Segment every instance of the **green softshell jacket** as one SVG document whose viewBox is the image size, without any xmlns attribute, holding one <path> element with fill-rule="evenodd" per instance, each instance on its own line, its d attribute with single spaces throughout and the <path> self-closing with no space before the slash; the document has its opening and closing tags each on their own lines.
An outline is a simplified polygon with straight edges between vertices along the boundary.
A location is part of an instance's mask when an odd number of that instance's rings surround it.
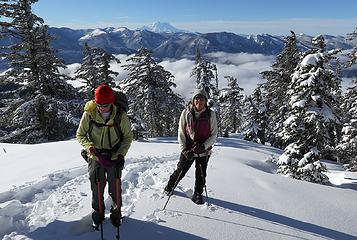
<svg viewBox="0 0 357 240">
<path fill-rule="evenodd" d="M 117 151 L 111 153 L 111 159 L 116 161 L 118 154 L 126 155 L 133 139 L 133 135 L 131 129 L 131 125 L 128 117 L 125 111 L 121 115 L 120 125 L 120 129 L 122 134 L 122 138 L 120 140 L 114 127 L 114 120 L 116 115 L 117 109 L 116 105 L 112 105 L 112 109 L 111 114 L 109 118 L 106 123 L 103 120 L 100 113 L 97 109 L 95 101 L 91 100 L 86 103 L 84 108 L 84 112 L 81 119 L 80 124 L 78 128 L 76 133 L 76 137 L 80 144 L 86 149 L 88 153 L 88 157 L 93 160 L 98 160 L 95 156 L 90 154 L 88 150 L 92 145 L 97 149 L 109 149 L 114 146 L 120 141 L 122 141 Z M 97 127 L 95 123 L 90 123 L 91 119 L 97 123 L 102 124 L 106 124 L 106 126 Z M 90 124 L 92 128 L 91 132 L 89 132 Z M 111 144 L 108 142 L 111 138 Z M 107 135 L 110 134 L 110 139 Z"/>
</svg>

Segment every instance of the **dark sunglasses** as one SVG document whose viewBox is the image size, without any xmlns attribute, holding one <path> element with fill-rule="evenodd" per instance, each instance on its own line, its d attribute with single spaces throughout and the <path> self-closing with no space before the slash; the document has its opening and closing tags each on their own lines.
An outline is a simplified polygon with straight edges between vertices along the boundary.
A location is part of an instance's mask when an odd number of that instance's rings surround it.
<svg viewBox="0 0 357 240">
<path fill-rule="evenodd" d="M 97 107 L 100 107 L 105 108 L 110 106 L 110 103 L 103 104 L 97 103 L 96 102 Z"/>
</svg>

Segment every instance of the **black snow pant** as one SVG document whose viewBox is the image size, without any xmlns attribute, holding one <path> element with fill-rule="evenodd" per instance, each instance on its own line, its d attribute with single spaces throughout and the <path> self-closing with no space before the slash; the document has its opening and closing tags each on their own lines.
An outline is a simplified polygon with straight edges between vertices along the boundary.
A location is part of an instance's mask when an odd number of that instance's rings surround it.
<svg viewBox="0 0 357 240">
<path fill-rule="evenodd" d="M 190 168 L 192 165 L 194 161 L 195 163 L 195 183 L 194 192 L 200 194 L 204 193 L 203 192 L 203 187 L 205 186 L 206 180 L 206 174 L 208 162 L 210 155 L 201 157 L 192 157 L 194 158 L 190 160 L 182 153 L 181 153 L 179 162 L 178 162 L 176 170 L 173 173 L 170 177 L 169 181 L 167 185 L 172 190 L 175 186 L 176 181 L 178 182 L 177 183 L 183 178 Z"/>
<path fill-rule="evenodd" d="M 122 203 L 121 188 L 121 179 L 122 169 L 118 167 L 105 168 L 100 165 L 97 161 L 93 160 L 89 160 L 88 166 L 89 176 L 91 186 L 92 194 L 92 209 L 94 210 L 92 214 L 93 221 L 97 223 L 101 223 L 104 219 L 105 212 L 104 195 L 104 191 L 107 181 L 109 185 L 108 192 L 112 200 L 112 205 L 111 212 L 115 212 L 120 215 L 119 218 L 121 217 L 121 207 Z"/>
</svg>

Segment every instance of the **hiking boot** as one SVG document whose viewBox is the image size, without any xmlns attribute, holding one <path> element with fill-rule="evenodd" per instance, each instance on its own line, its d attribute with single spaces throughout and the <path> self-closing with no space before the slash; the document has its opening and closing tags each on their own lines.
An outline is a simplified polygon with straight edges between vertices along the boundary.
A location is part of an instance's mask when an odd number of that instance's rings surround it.
<svg viewBox="0 0 357 240">
<path fill-rule="evenodd" d="M 171 195 L 173 191 L 172 186 L 171 188 L 168 184 L 164 189 L 164 194 L 168 196 L 170 196 Z"/>
<path fill-rule="evenodd" d="M 121 224 L 121 211 L 117 208 L 113 209 L 115 208 L 111 207 L 110 212 L 110 218 L 111 222 L 114 227 L 119 227 Z"/>
<path fill-rule="evenodd" d="M 92 224 L 92 227 L 93 231 L 99 231 L 99 227 L 100 225 L 95 223 L 94 221 Z"/>
<path fill-rule="evenodd" d="M 104 220 L 104 216 L 103 214 L 99 214 L 99 212 L 97 211 L 93 211 L 92 214 L 93 225 L 99 226 Z"/>
<path fill-rule="evenodd" d="M 200 205 L 204 204 L 203 197 L 202 199 L 202 194 L 198 193 L 194 193 L 194 194 L 191 199 L 194 203 Z"/>
</svg>

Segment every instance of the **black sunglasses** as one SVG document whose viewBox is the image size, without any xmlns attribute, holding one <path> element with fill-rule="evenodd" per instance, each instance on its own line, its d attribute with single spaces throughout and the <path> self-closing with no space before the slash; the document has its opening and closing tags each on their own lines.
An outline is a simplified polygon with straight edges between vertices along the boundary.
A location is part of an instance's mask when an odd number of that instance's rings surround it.
<svg viewBox="0 0 357 240">
<path fill-rule="evenodd" d="M 111 106 L 110 105 L 110 103 L 103 104 L 97 103 L 96 102 L 97 107 L 102 107 L 103 108 Z"/>
</svg>

